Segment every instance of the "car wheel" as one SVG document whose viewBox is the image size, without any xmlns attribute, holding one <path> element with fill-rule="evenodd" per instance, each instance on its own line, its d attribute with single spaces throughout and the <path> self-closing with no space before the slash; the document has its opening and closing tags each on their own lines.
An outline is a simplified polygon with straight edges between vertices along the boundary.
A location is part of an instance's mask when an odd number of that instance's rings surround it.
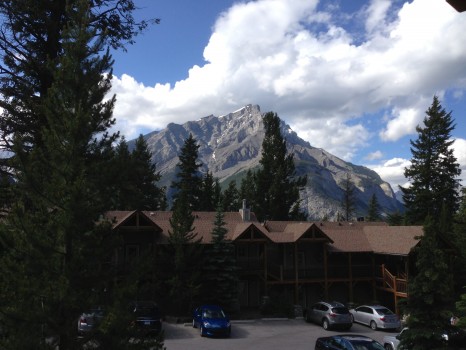
<svg viewBox="0 0 466 350">
<path fill-rule="evenodd" d="M 329 321 L 326 319 L 324 319 L 322 323 L 322 327 L 326 330 L 330 329 L 329 328 Z"/>
<path fill-rule="evenodd" d="M 373 330 L 377 330 L 377 325 L 375 321 L 371 321 L 370 324 L 370 328 Z"/>
<path fill-rule="evenodd" d="M 196 328 L 196 325 L 194 319 L 193 319 L 192 323 L 192 327 L 195 328 Z"/>
<path fill-rule="evenodd" d="M 387 350 L 394 350 L 392 346 L 389 344 L 385 344 L 384 348 Z"/>
<path fill-rule="evenodd" d="M 305 316 L 305 321 L 309 323 L 310 321 L 311 323 L 311 320 L 308 311 Z"/>
<path fill-rule="evenodd" d="M 354 323 L 354 317 L 351 313 L 350 315 L 350 318 L 352 323 Z"/>
<path fill-rule="evenodd" d="M 201 324 L 199 328 L 200 330 L 200 336 L 203 337 L 204 337 L 204 330 L 202 325 Z"/>
</svg>

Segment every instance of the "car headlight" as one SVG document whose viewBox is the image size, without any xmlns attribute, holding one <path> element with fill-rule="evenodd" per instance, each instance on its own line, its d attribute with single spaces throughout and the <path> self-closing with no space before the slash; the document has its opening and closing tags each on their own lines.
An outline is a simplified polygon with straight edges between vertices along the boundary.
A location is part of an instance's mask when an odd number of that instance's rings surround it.
<svg viewBox="0 0 466 350">
<path fill-rule="evenodd" d="M 205 321 L 203 323 L 204 327 L 206 327 L 206 328 L 211 326 L 211 324 L 209 322 Z"/>
</svg>

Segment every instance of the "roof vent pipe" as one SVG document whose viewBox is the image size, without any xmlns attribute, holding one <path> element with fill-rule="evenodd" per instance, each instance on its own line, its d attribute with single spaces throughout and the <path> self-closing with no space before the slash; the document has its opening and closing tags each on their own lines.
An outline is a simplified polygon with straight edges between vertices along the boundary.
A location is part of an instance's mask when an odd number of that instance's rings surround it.
<svg viewBox="0 0 466 350">
<path fill-rule="evenodd" d="M 242 203 L 242 207 L 239 211 L 243 221 L 250 221 L 250 210 L 251 209 L 247 208 L 246 202 L 247 204 L 246 199 L 243 199 Z"/>
</svg>

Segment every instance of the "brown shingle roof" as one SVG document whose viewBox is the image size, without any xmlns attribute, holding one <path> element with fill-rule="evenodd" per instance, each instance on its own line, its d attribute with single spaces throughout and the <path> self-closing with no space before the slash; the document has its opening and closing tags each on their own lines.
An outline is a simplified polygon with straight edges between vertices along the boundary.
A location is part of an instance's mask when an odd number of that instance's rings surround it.
<svg viewBox="0 0 466 350">
<path fill-rule="evenodd" d="M 364 227 L 364 233 L 374 253 L 398 255 L 408 255 L 413 247 L 417 246 L 419 239 L 415 238 L 423 235 L 423 226 L 388 226 L 386 227 Z"/>
<path fill-rule="evenodd" d="M 329 245 L 329 250 L 337 252 L 371 252 L 372 248 L 369 243 L 365 235 L 362 227 L 347 227 L 344 229 L 340 227 L 334 227 L 330 228 L 323 228 L 323 231 L 332 239 L 334 243 Z"/>
<path fill-rule="evenodd" d="M 389 226 L 385 223 L 361 222 L 306 222 L 268 221 L 263 225 L 258 222 L 255 216 L 252 212 L 249 221 L 243 221 L 241 214 L 237 212 L 224 212 L 225 227 L 228 231 L 226 238 L 233 241 L 239 239 L 251 226 L 274 243 L 291 243 L 296 242 L 312 229 L 317 230 L 318 234 L 327 239 L 329 250 L 336 252 L 371 252 L 383 254 L 407 255 L 418 242 L 417 237 L 423 234 L 422 226 Z M 193 212 L 194 218 L 194 231 L 197 235 L 197 239 L 202 238 L 202 243 L 207 244 L 211 242 L 216 212 Z M 142 213 L 162 231 L 157 238 L 158 243 L 167 243 L 171 229 L 170 220 L 173 212 L 165 211 L 145 211 Z M 116 228 L 137 213 L 137 211 L 108 211 L 104 217 L 114 221 L 113 227 Z"/>
</svg>

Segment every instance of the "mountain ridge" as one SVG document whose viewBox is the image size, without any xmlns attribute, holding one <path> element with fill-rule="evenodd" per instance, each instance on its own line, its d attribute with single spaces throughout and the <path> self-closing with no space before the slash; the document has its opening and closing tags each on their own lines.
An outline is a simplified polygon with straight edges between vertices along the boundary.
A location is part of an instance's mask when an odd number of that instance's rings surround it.
<svg viewBox="0 0 466 350">
<path fill-rule="evenodd" d="M 165 129 L 148 133 L 144 137 L 156 166 L 162 177 L 159 185 L 169 187 L 175 175 L 179 152 L 189 134 L 193 135 L 199 146 L 199 160 L 203 164 L 201 171 L 205 172 L 209 170 L 222 185 L 226 185 L 233 179 L 239 181 L 246 171 L 259 166 L 262 142 L 265 134 L 262 122 L 262 114 L 259 106 L 250 104 L 230 113 L 217 117 L 212 114 L 195 121 L 190 121 L 183 124 L 169 123 Z M 343 190 L 342 185 L 348 173 L 355 187 L 356 217 L 367 215 L 367 208 L 372 194 L 376 195 L 382 214 L 387 214 L 403 210 L 403 206 L 396 198 L 394 191 L 388 183 L 382 180 L 376 172 L 363 166 L 352 164 L 341 159 L 320 148 L 313 147 L 309 142 L 302 139 L 281 119 L 281 132 L 287 143 L 289 152 L 293 152 L 296 166 L 296 175 L 307 175 L 308 180 L 300 195 L 302 202 L 302 209 L 309 214 L 309 219 L 314 220 L 328 219 L 335 220 L 344 212 L 342 205 Z M 128 144 L 131 148 L 132 140 Z"/>
</svg>

